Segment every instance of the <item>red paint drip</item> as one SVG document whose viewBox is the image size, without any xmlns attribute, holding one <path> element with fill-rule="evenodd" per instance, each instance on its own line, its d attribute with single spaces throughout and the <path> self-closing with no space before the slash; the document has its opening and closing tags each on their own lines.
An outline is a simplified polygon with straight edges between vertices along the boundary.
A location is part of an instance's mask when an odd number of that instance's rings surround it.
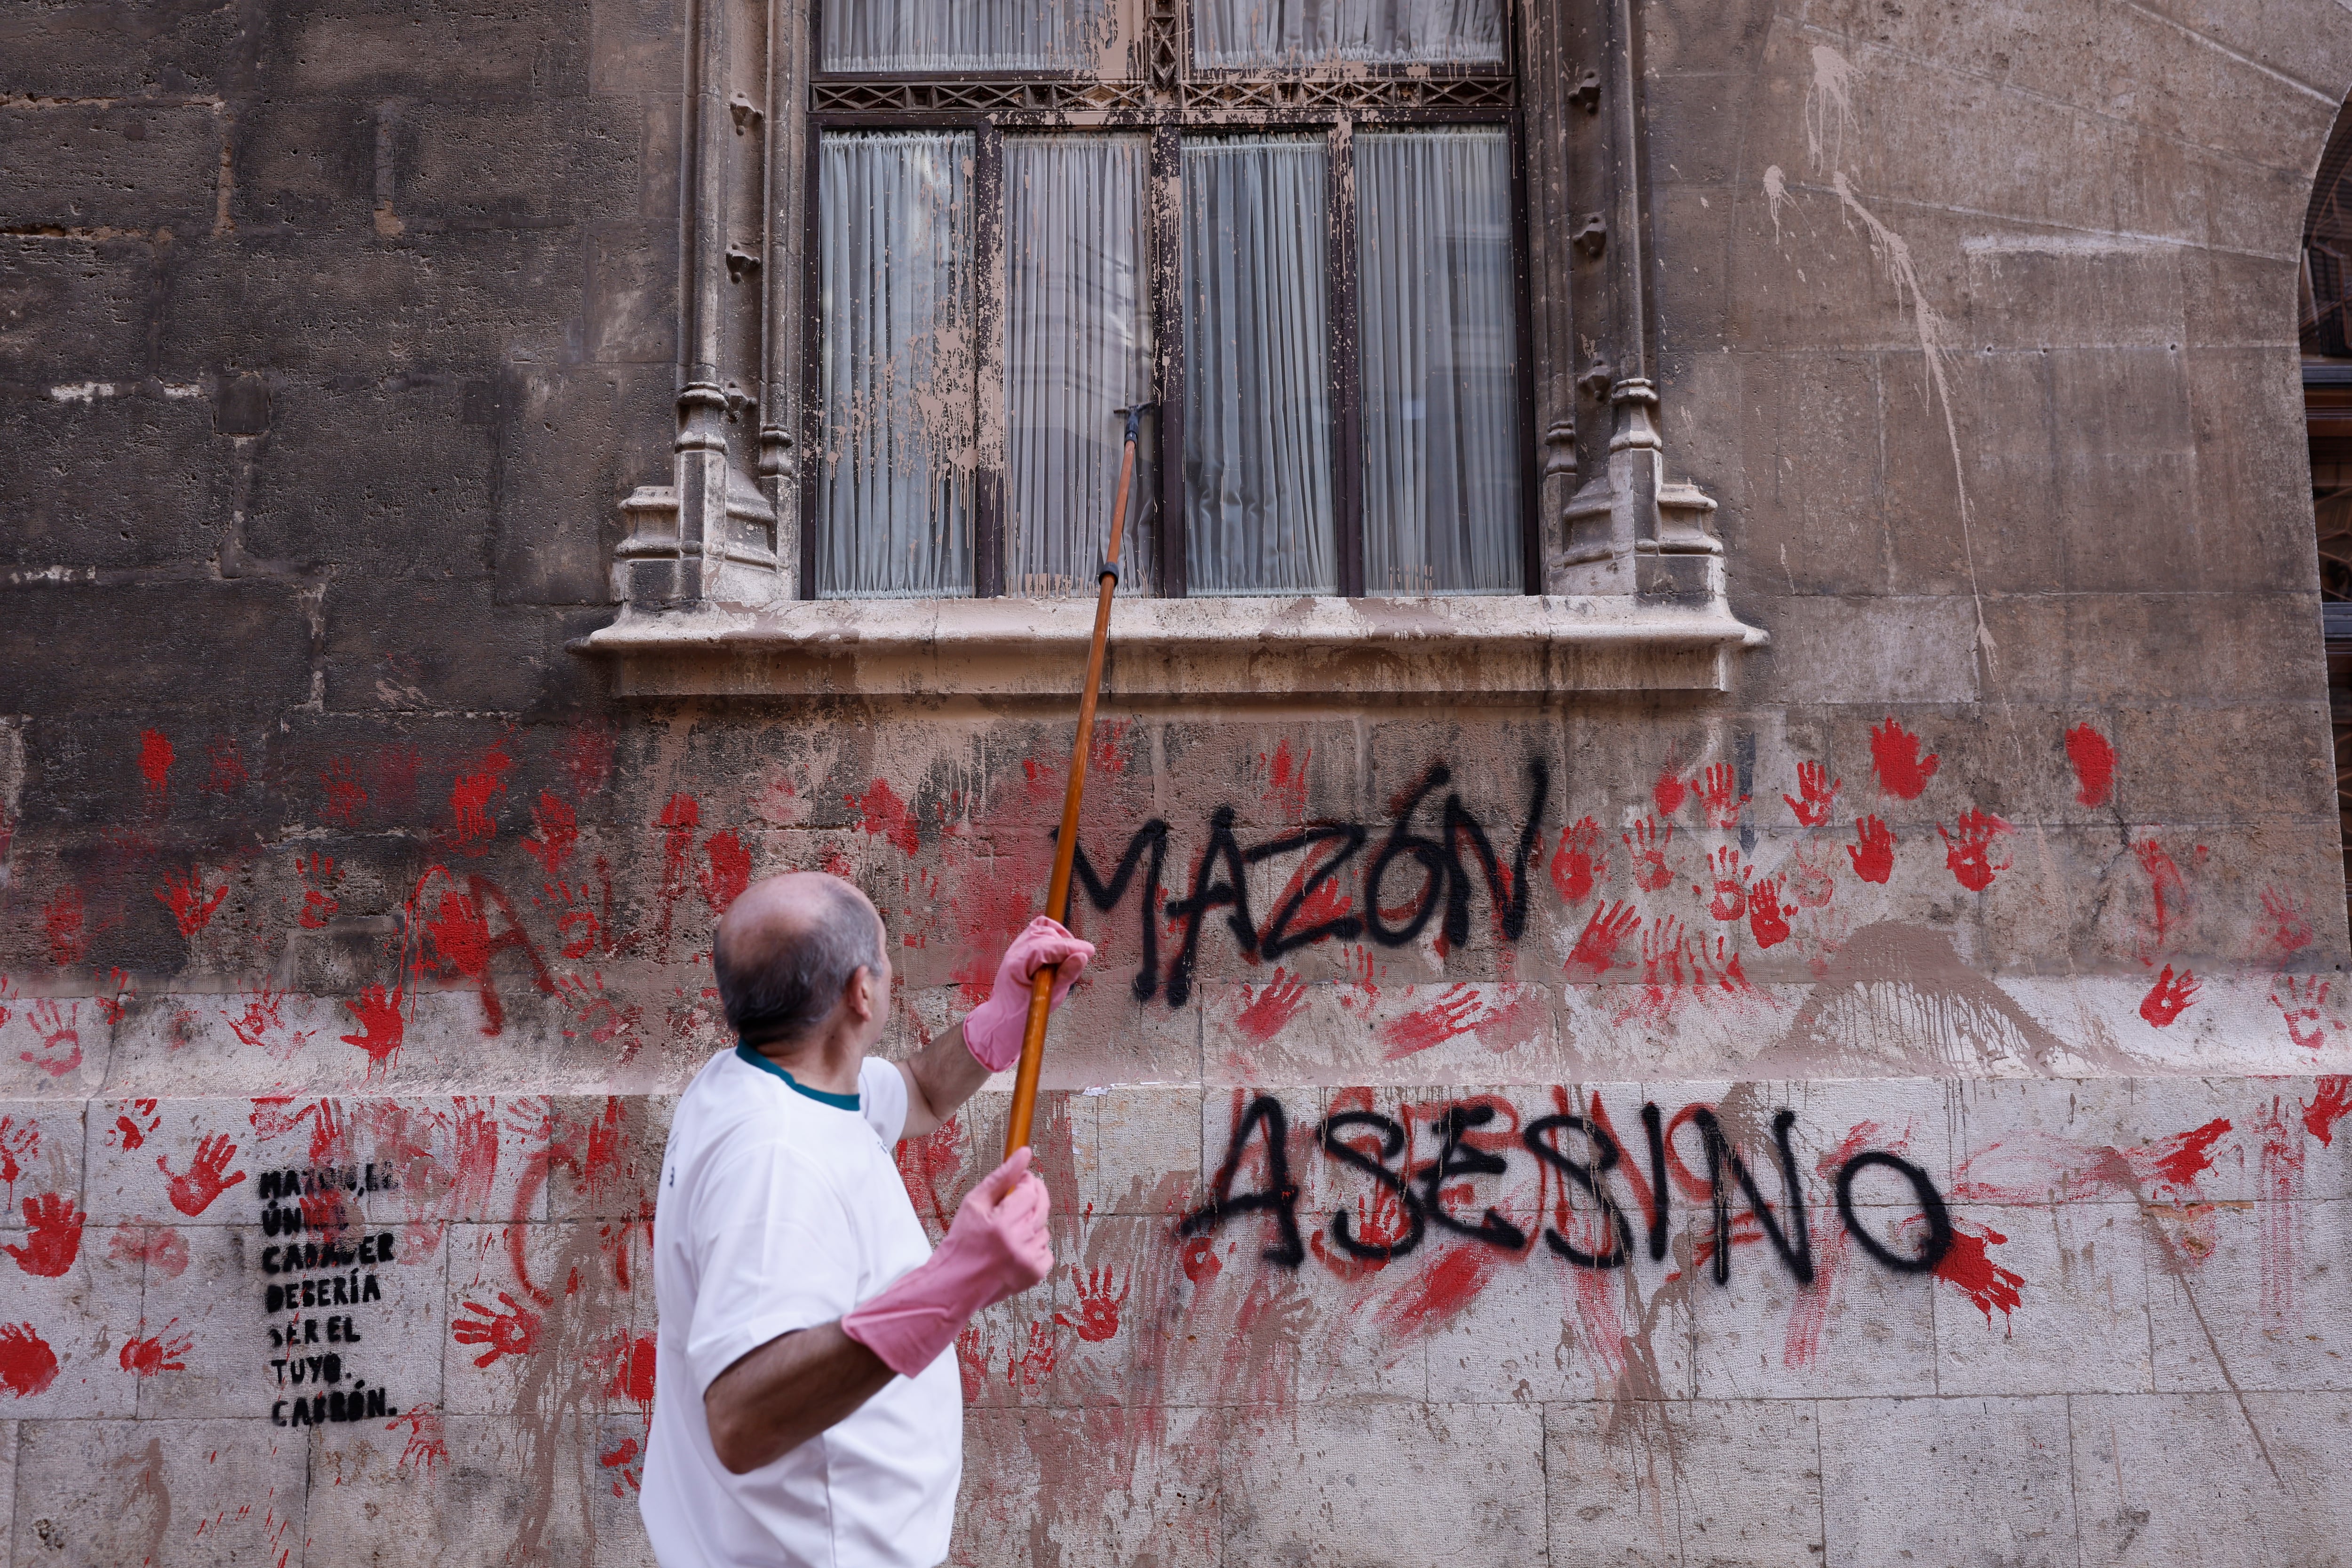
<svg viewBox="0 0 2352 1568">
<path fill-rule="evenodd" d="M 2108 740 L 2086 721 L 2066 731 L 2063 741 L 2067 757 L 2078 782 L 2077 803 L 2086 807 L 2099 807 L 2112 797 L 2116 755 Z"/>
<path fill-rule="evenodd" d="M 2158 950 L 2169 944 L 2185 911 L 2188 900 L 2184 880 L 2175 861 L 2155 838 L 2149 837 L 2134 846 L 2137 860 L 2150 880 L 2154 909 L 2151 937 Z"/>
<path fill-rule="evenodd" d="M 1921 754 L 1919 736 L 1906 730 L 1891 715 L 1883 725 L 1872 728 L 1870 737 L 1873 767 L 1882 792 L 1900 800 L 1918 799 L 1940 764 L 1937 753 Z"/>
</svg>

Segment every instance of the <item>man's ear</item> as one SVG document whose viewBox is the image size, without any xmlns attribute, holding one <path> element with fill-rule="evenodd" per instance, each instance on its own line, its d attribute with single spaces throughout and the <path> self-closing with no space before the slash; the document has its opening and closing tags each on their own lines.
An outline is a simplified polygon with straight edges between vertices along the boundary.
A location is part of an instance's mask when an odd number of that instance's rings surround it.
<svg viewBox="0 0 2352 1568">
<path fill-rule="evenodd" d="M 851 1016 L 862 1022 L 870 1020 L 876 1013 L 878 1001 L 873 971 L 865 965 L 855 970 L 845 988 L 845 1003 Z"/>
</svg>

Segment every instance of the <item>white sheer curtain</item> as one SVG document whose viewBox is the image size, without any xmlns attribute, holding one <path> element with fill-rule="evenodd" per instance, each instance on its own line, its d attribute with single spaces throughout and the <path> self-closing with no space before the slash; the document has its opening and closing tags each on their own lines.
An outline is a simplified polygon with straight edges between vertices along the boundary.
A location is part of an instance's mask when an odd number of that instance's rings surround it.
<svg viewBox="0 0 2352 1568">
<path fill-rule="evenodd" d="M 1003 142 L 1006 279 L 1005 592 L 1013 596 L 1044 597 L 1094 591 L 1094 568 L 1104 552 L 1122 449 L 1124 420 L 1113 411 L 1150 396 L 1151 349 L 1144 260 L 1143 196 L 1148 168 L 1148 140 L 1136 135 L 1007 136 Z M 1131 531 L 1142 496 L 1132 493 L 1122 557 L 1124 593 L 1150 592 L 1150 549 Z"/>
<path fill-rule="evenodd" d="M 1523 592 L 1515 310 L 1510 239 L 1510 174 L 1507 132 L 1497 126 L 1359 133 L 1353 145 L 1357 183 L 1364 463 L 1365 591 L 1371 595 Z"/>
<path fill-rule="evenodd" d="M 1198 596 L 1262 594 L 1332 594 L 1338 591 L 1330 445 L 1330 394 L 1326 277 L 1328 172 L 1326 142 L 1317 135 L 1195 140 L 1183 146 L 1181 231 L 1185 379 L 1183 435 L 1189 593 Z"/>
<path fill-rule="evenodd" d="M 1137 0 L 828 0 L 822 7 L 822 64 L 825 70 L 861 72 L 942 72 L 984 70 L 1073 70 L 1116 78 L 1129 75 L 1122 13 L 1134 11 Z"/>
<path fill-rule="evenodd" d="M 971 174 L 976 142 L 971 132 L 826 135 L 820 147 L 822 445 L 814 514 L 816 593 L 828 598 L 968 595 L 972 592 L 971 471 L 974 437 Z"/>
<path fill-rule="evenodd" d="M 1192 0 L 1192 33 L 1196 65 L 1213 68 L 1314 65 L 1331 62 L 1389 64 L 1497 64 L 1505 58 L 1502 0 Z"/>
</svg>

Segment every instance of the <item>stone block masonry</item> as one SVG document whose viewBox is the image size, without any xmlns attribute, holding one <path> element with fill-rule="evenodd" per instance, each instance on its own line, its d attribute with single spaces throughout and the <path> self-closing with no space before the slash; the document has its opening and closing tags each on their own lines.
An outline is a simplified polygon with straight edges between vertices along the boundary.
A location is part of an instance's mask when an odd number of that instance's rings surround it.
<svg viewBox="0 0 2352 1568">
<path fill-rule="evenodd" d="M 1339 610 L 1260 605 L 1265 644 L 1113 679 L 1092 764 L 1074 919 L 1103 949 L 1053 1035 L 1037 1140 L 1055 1205 L 1055 1271 L 962 1337 L 967 1467 L 951 1561 L 973 1568 L 1198 1563 L 2320 1563 L 2339 1555 L 2333 1484 L 2352 1462 L 2341 1257 L 2352 1229 L 2352 992 L 2295 353 L 2297 248 L 2311 179 L 2352 76 L 2352 20 L 2327 7 L 1685 5 L 1641 5 L 1650 199 L 1640 282 L 1669 473 L 1713 500 L 1727 611 L 1771 640 L 1706 651 L 1707 681 L 1467 679 L 1474 691 L 1347 699 L 1330 669 L 1193 689 Z M 908 1050 L 969 1006 L 1044 889 L 1070 736 L 1050 668 L 965 690 L 779 696 L 756 649 L 719 679 L 656 648 L 619 675 L 571 647 L 604 626 L 623 499 L 673 479 L 686 6 L 668 0 L 302 0 L 219 7 L 64 0 L 0 8 L 0 1561 L 12 1565 L 649 1563 L 635 1505 L 654 1387 L 649 1202 L 672 1098 L 725 1037 L 706 960 L 713 920 L 754 876 L 796 868 L 853 878 L 886 915 L 900 984 L 885 1048 Z M 898 1163 L 935 1232 L 1003 1140 L 1002 1082 Z M 1582 432 L 1544 432 L 1543 462 L 1608 439 L 1582 348 L 1538 372 Z M 1546 342 L 1587 335 L 1550 264 L 1527 269 Z M 761 252 L 749 289 L 803 263 L 751 218 L 713 240 Z M 1590 21 L 1581 0 L 1528 0 L 1546 37 Z M 1540 543 L 1557 553 L 1573 476 L 1552 475 Z M 911 636 L 876 669 L 956 657 Z"/>
</svg>

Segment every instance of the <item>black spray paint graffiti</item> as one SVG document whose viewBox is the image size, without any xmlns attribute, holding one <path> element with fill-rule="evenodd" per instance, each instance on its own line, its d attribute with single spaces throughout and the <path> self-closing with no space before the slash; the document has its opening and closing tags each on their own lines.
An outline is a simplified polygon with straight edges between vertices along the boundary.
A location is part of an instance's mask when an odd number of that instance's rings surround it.
<svg viewBox="0 0 2352 1568">
<path fill-rule="evenodd" d="M 269 1416 L 278 1426 L 319 1425 L 398 1416 L 384 1390 L 351 1373 L 352 1348 L 362 1343 L 362 1315 L 345 1310 L 381 1302 L 383 1291 L 375 1268 L 393 1260 L 395 1237 L 391 1232 L 362 1233 L 348 1222 L 348 1205 L 363 1194 L 397 1189 L 394 1169 L 370 1163 L 265 1172 L 257 1184 L 264 1235 L 276 1239 L 263 1248 L 260 1268 L 273 1278 L 264 1289 L 275 1391 Z"/>
<path fill-rule="evenodd" d="M 1390 1240 L 1359 1236 L 1345 1207 L 1333 1212 L 1328 1232 L 1332 1247 L 1351 1258 L 1385 1260 L 1412 1253 L 1432 1227 L 1517 1254 L 1530 1246 L 1527 1231 L 1489 1206 L 1474 1221 L 1453 1212 L 1444 1197 L 1447 1188 L 1476 1175 L 1507 1176 L 1511 1165 L 1505 1149 L 1475 1147 L 1467 1138 L 1497 1117 L 1493 1105 L 1466 1102 L 1446 1105 L 1426 1123 L 1437 1144 L 1435 1156 L 1418 1167 L 1398 1163 L 1409 1142 L 1404 1123 L 1372 1110 L 1337 1110 L 1317 1124 L 1314 1142 L 1332 1160 L 1366 1176 L 1383 1198 L 1402 1212 L 1401 1230 Z M 1783 1267 L 1801 1284 L 1811 1284 L 1815 1271 L 1803 1187 L 1789 1136 L 1797 1114 L 1780 1109 L 1770 1126 L 1783 1212 L 1777 1212 L 1711 1108 L 1693 1105 L 1674 1119 L 1695 1125 L 1705 1152 L 1705 1186 L 1711 1210 L 1711 1267 L 1717 1284 L 1728 1282 L 1736 1205 L 1744 1205 Z M 1840 1219 L 1865 1254 L 1896 1273 L 1929 1273 L 1946 1258 L 1954 1235 L 1947 1204 L 1926 1171 L 1887 1151 L 1869 1149 L 1844 1160 L 1834 1175 Z M 1297 1268 L 1307 1258 L 1297 1212 L 1301 1190 L 1290 1169 L 1287 1112 L 1276 1097 L 1259 1094 L 1239 1112 L 1208 1203 L 1182 1218 L 1176 1230 L 1180 1239 L 1211 1234 L 1229 1220 L 1261 1213 L 1273 1220 L 1276 1238 L 1260 1254 L 1266 1262 Z M 1609 1180 L 1625 1153 L 1601 1118 L 1565 1112 L 1535 1119 L 1520 1130 L 1520 1145 L 1563 1182 L 1562 1209 L 1570 1186 L 1589 1200 L 1605 1249 L 1589 1248 L 1551 1223 L 1540 1234 L 1550 1250 L 1579 1268 L 1626 1268 L 1634 1258 L 1634 1228 Z M 1883 1168 L 1909 1184 L 1925 1232 L 1917 1251 L 1907 1256 L 1887 1246 L 1859 1220 L 1853 1195 L 1858 1176 Z M 1649 1175 L 1633 1184 L 1646 1222 L 1646 1249 L 1654 1262 L 1667 1257 L 1672 1186 L 1668 1179 L 1669 1124 L 1654 1101 L 1642 1109 Z M 1232 1190 L 1255 1143 L 1264 1171 L 1258 1185 L 1238 1194 Z M 1586 1151 L 1580 1158 L 1560 1146 L 1562 1133 L 1581 1137 Z"/>
<path fill-rule="evenodd" d="M 1450 791 L 1435 809 L 1435 837 L 1415 826 L 1434 795 L 1452 782 L 1448 768 L 1434 765 L 1402 801 L 1347 912 L 1299 926 L 1303 914 L 1337 893 L 1341 873 L 1370 842 L 1370 829 L 1360 823 L 1322 823 L 1244 847 L 1234 834 L 1235 808 L 1217 807 L 1184 898 L 1165 898 L 1163 885 L 1170 826 L 1163 819 L 1151 818 L 1131 835 L 1108 879 L 1100 875 L 1081 845 L 1075 854 L 1075 882 L 1097 911 L 1115 911 L 1141 871 L 1139 968 L 1132 986 L 1139 1001 L 1160 992 L 1160 920 L 1181 924 L 1181 940 L 1164 974 L 1167 1004 L 1180 1008 L 1189 1000 L 1203 929 L 1216 910 L 1244 959 L 1271 961 L 1319 942 L 1365 940 L 1391 949 L 1410 944 L 1436 918 L 1443 939 L 1457 947 L 1470 940 L 1472 895 L 1483 887 L 1499 939 L 1516 943 L 1527 926 L 1530 883 L 1550 785 L 1548 765 L 1539 758 L 1528 763 L 1528 798 L 1515 847 L 1507 861 L 1499 857 L 1482 822 Z M 1300 858 L 1289 888 L 1261 924 L 1250 906 L 1248 868 L 1293 854 Z M 1415 869 L 1423 879 L 1404 903 L 1384 902 L 1383 892 L 1403 891 Z"/>
</svg>

